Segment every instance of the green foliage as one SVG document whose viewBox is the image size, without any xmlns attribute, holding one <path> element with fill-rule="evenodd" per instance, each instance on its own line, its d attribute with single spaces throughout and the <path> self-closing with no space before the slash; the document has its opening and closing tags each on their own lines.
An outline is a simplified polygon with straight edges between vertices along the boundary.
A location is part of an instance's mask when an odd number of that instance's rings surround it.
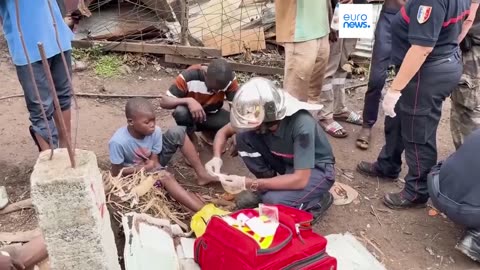
<svg viewBox="0 0 480 270">
<path fill-rule="evenodd" d="M 123 64 L 123 61 L 121 57 L 116 54 L 106 54 L 108 55 L 103 55 L 99 57 L 99 59 L 95 61 L 94 68 L 95 74 L 102 77 L 115 77 L 121 74 L 120 69 L 120 68 Z"/>
</svg>

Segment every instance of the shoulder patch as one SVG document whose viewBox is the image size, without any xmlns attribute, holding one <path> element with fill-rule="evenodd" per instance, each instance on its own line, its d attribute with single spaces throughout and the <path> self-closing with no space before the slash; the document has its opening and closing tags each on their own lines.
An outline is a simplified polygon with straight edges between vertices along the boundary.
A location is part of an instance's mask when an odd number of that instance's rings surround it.
<svg viewBox="0 0 480 270">
<path fill-rule="evenodd" d="M 419 24 L 423 24 L 423 23 L 427 22 L 430 17 L 432 11 L 432 7 L 430 6 L 420 5 L 418 11 L 417 16 L 417 20 Z"/>
</svg>

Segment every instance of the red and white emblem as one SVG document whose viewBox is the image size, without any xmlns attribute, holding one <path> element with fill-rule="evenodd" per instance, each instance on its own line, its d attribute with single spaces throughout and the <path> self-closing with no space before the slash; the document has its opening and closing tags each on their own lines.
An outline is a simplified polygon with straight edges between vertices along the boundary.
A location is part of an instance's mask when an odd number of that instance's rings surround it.
<svg viewBox="0 0 480 270">
<path fill-rule="evenodd" d="M 428 6 L 420 5 L 418 11 L 417 16 L 417 20 L 419 24 L 423 24 L 423 23 L 427 22 L 430 17 L 432 11 L 432 7 L 430 6 Z"/>
</svg>

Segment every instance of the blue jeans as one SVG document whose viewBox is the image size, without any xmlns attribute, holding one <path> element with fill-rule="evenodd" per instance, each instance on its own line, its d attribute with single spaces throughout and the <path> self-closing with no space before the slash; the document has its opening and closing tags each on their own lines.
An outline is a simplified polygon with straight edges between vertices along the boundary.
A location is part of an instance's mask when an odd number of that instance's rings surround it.
<svg viewBox="0 0 480 270">
<path fill-rule="evenodd" d="M 16 66 L 17 75 L 20 83 L 23 89 L 27 107 L 30 117 L 31 125 L 34 133 L 40 135 L 45 141 L 49 141 L 47 126 L 48 125 L 52 133 L 53 146 L 58 146 L 58 132 L 56 128 L 53 116 L 55 110 L 53 102 L 53 97 L 51 96 L 46 75 L 41 61 L 31 63 L 36 83 L 41 99 L 41 103 L 37 98 L 31 76 L 28 69 L 28 65 L 20 66 Z M 63 111 L 69 110 L 71 106 L 71 90 L 64 65 L 60 53 L 48 59 L 50 70 L 55 86 L 61 109 Z M 70 75 L 72 74 L 71 61 L 71 51 L 64 52 L 67 65 Z M 47 118 L 47 123 L 43 119 L 40 105 L 43 105 Z"/>
</svg>

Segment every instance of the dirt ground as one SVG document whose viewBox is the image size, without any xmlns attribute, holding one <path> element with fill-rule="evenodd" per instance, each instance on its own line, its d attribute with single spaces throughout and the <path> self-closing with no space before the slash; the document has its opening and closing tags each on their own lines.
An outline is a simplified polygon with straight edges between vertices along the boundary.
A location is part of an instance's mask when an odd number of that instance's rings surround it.
<svg viewBox="0 0 480 270">
<path fill-rule="evenodd" d="M 345 125 L 350 135 L 347 139 L 331 139 L 337 163 L 337 180 L 350 185 L 360 192 L 359 201 L 347 206 L 333 206 L 316 229 L 323 234 L 351 232 L 362 239 L 362 235 L 377 247 L 369 245 L 369 249 L 391 270 L 406 270 L 434 269 L 455 270 L 480 269 L 479 265 L 474 263 L 453 248 L 461 235 L 462 229 L 440 215 L 432 217 L 427 214 L 427 209 L 400 211 L 391 211 L 386 209 L 379 200 L 386 191 L 393 191 L 401 189 L 401 184 L 389 183 L 382 183 L 375 179 L 366 178 L 353 171 L 358 161 L 365 160 L 374 160 L 383 142 L 383 115 L 375 128 L 372 148 L 367 151 L 357 150 L 354 145 L 355 135 L 359 128 L 355 126 Z M 29 197 L 29 176 L 38 154 L 28 132 L 28 115 L 22 98 L 0 99 L 0 145 L 1 149 L 0 162 L 0 185 L 6 185 L 12 202 Z M 79 98 L 78 148 L 94 151 L 97 155 L 101 168 L 108 163 L 107 142 L 116 129 L 125 124 L 123 109 L 125 99 L 91 99 Z M 89 71 L 75 74 L 74 83 L 77 92 L 94 93 L 148 94 L 159 94 L 164 92 L 171 82 L 176 70 L 168 69 L 157 72 L 152 69 L 114 79 L 101 79 L 96 77 Z M 0 217 L 0 231 L 9 232 L 33 229 L 37 225 L 34 210 L 27 210 Z M 14 69 L 3 50 L 0 54 L 0 74 L 1 96 L 5 96 L 22 93 Z M 453 151 L 449 129 L 449 101 L 444 105 L 444 113 L 438 133 L 439 158 L 444 158 Z M 247 170 L 239 158 L 226 159 L 224 170 L 233 174 L 246 174 Z M 352 109 L 359 111 L 363 103 L 364 86 L 349 95 L 348 102 Z M 163 129 L 174 125 L 169 112 L 159 110 L 157 122 Z M 182 159 L 177 159 L 178 163 L 173 165 L 185 169 Z M 201 155 L 204 161 L 208 160 L 210 153 L 207 151 Z M 353 179 L 342 175 L 353 175 Z M 372 214 L 374 208 L 377 216 Z"/>
</svg>

